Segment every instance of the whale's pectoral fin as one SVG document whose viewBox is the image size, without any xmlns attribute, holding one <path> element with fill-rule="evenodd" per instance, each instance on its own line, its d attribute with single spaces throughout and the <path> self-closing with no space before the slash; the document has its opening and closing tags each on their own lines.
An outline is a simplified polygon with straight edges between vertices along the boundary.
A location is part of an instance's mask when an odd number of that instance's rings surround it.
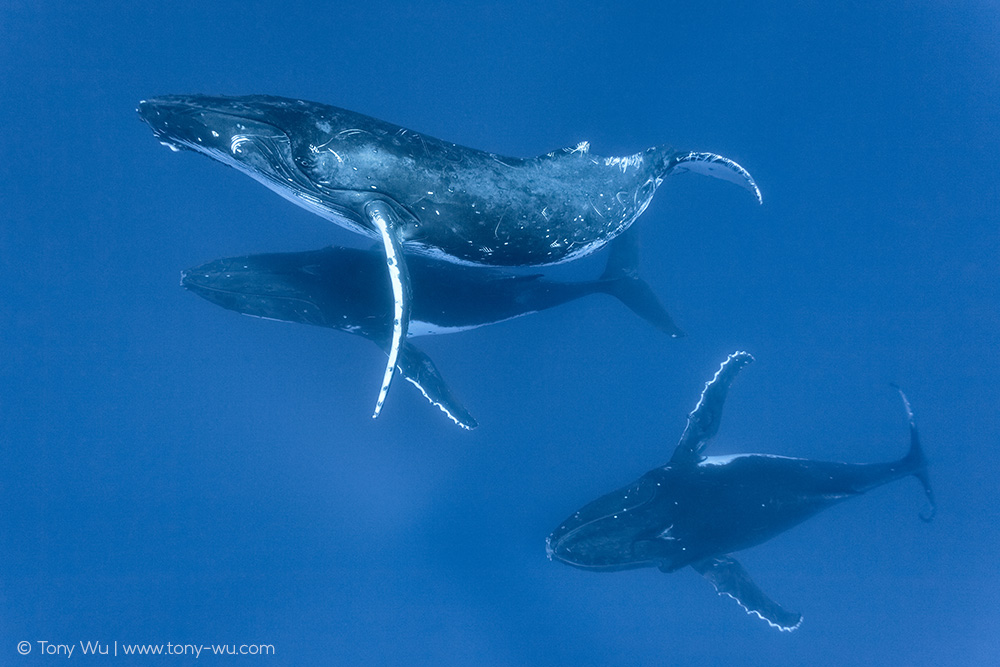
<svg viewBox="0 0 1000 667">
<path fill-rule="evenodd" d="M 365 205 L 365 212 L 375 229 L 379 232 L 385 254 L 392 289 L 393 303 L 392 338 L 388 352 L 388 361 L 377 401 L 372 417 L 377 418 L 382 407 L 395 371 L 400 348 L 407 335 L 410 313 L 411 295 L 410 284 L 402 249 L 402 245 L 396 231 L 400 226 L 399 219 L 389 204 L 381 200 L 374 200 Z"/>
<path fill-rule="evenodd" d="M 638 229 L 634 225 L 612 241 L 605 270 L 598 281 L 603 290 L 617 298 L 635 313 L 663 332 L 674 338 L 684 336 L 684 332 L 675 325 L 671 317 L 646 281 L 640 277 L 638 272 L 639 256 Z"/>
<path fill-rule="evenodd" d="M 709 176 L 735 183 L 752 193 L 756 198 L 758 203 L 762 203 L 762 195 L 753 178 L 747 170 L 731 159 L 711 153 L 699 152 L 680 153 L 672 159 L 667 170 L 667 174 L 691 172 Z"/>
<path fill-rule="evenodd" d="M 479 424 L 453 394 L 440 375 L 431 359 L 422 351 L 409 342 L 404 340 L 401 346 L 398 359 L 398 368 L 403 377 L 417 387 L 428 401 L 439 408 L 460 427 L 467 429 L 475 429 Z"/>
<path fill-rule="evenodd" d="M 792 631 L 799 627 L 803 618 L 800 614 L 788 611 L 772 600 L 754 583 L 740 563 L 729 556 L 710 558 L 694 563 L 692 567 L 712 583 L 719 594 L 725 594 L 734 599 L 749 613 L 755 614 L 773 627 L 783 631 Z"/>
<path fill-rule="evenodd" d="M 701 460 L 701 454 L 710 439 L 717 433 L 721 420 L 722 409 L 731 384 L 741 369 L 752 361 L 753 357 L 747 352 L 739 351 L 733 353 L 724 361 L 712 380 L 707 383 L 695 408 L 688 416 L 687 424 L 671 459 L 671 463 L 693 463 Z"/>
</svg>

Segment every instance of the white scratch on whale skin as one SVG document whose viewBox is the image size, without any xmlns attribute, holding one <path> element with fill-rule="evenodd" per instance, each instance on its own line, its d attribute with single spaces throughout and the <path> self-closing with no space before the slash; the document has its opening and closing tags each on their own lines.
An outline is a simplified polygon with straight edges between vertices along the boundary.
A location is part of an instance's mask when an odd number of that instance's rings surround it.
<svg viewBox="0 0 1000 667">
<path fill-rule="evenodd" d="M 348 129 L 344 129 L 337 133 L 336 137 L 342 138 L 352 136 L 359 134 L 371 134 L 371 132 L 357 128 L 352 128 Z"/>
<path fill-rule="evenodd" d="M 238 154 L 245 143 L 252 141 L 252 137 L 242 134 L 232 136 L 230 149 L 233 154 Z"/>
<path fill-rule="evenodd" d="M 605 158 L 605 166 L 618 166 L 624 175 L 629 167 L 633 167 L 637 168 L 643 164 L 643 158 L 642 154 L 635 154 L 635 155 L 623 157 L 613 157 Z"/>
</svg>

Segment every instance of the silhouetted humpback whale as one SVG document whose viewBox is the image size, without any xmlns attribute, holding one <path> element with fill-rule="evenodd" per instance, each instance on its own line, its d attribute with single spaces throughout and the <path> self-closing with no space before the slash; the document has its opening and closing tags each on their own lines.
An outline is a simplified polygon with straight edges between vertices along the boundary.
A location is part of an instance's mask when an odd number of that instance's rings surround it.
<svg viewBox="0 0 1000 667">
<path fill-rule="evenodd" d="M 414 336 L 456 332 L 515 318 L 596 293 L 612 294 L 653 325 L 671 336 L 683 335 L 648 286 L 637 274 L 638 248 L 633 229 L 612 241 L 607 265 L 600 279 L 576 282 L 555 281 L 536 275 L 514 274 L 497 269 L 460 266 L 420 256 L 408 257 L 410 278 L 414 289 L 408 338 L 400 345 L 397 370 L 461 427 L 473 429 L 478 423 L 449 389 L 429 357 L 410 341 Z M 389 354 L 391 314 L 384 301 L 389 288 L 382 251 L 332 247 L 314 251 L 264 254 L 215 260 L 182 272 L 182 286 L 222 307 L 252 316 L 321 326 L 359 335 L 373 342 Z"/>
<path fill-rule="evenodd" d="M 707 457 L 701 454 L 719 427 L 723 405 L 730 385 L 741 368 L 753 360 L 747 352 L 737 352 L 729 356 L 702 393 L 668 465 L 650 471 L 631 484 L 590 503 L 564 521 L 546 540 L 548 557 L 586 570 L 611 571 L 654 566 L 667 573 L 689 565 L 713 583 L 719 593 L 727 594 L 748 610 L 781 630 L 794 630 L 801 623 L 801 615 L 783 609 L 756 586 L 742 566 L 729 554 L 766 541 L 828 507 L 899 478 L 912 475 L 922 482 L 930 509 L 920 517 L 929 522 L 936 508 L 912 411 L 904 394 L 900 391 L 910 424 L 910 451 L 899 461 L 871 464 L 834 463 L 759 454 Z"/>
</svg>

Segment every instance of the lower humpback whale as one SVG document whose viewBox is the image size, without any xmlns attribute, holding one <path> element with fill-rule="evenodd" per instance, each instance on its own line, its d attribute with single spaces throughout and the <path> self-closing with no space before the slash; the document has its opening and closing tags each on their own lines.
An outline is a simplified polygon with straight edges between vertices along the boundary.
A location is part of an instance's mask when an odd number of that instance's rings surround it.
<svg viewBox="0 0 1000 667">
<path fill-rule="evenodd" d="M 711 153 L 678 151 L 662 145 L 625 157 L 601 157 L 591 153 L 587 142 L 529 159 L 513 158 L 458 146 L 365 115 L 317 103 L 269 96 L 223 97 L 194 95 L 158 97 L 140 102 L 138 112 L 160 141 L 175 150 L 192 149 L 244 172 L 291 201 L 339 225 L 378 240 L 383 246 L 384 262 L 391 278 L 394 313 L 388 363 L 373 416 L 377 416 L 386 395 L 399 350 L 409 325 L 411 291 L 403 249 L 455 263 L 495 266 L 540 266 L 569 261 L 592 253 L 627 229 L 649 204 L 657 187 L 670 174 L 692 171 L 734 182 L 751 191 L 759 203 L 761 194 L 750 174 L 734 161 Z"/>
<path fill-rule="evenodd" d="M 902 477 L 913 475 L 922 483 L 929 506 L 920 517 L 929 522 L 936 508 L 912 411 L 904 393 L 900 392 L 909 421 L 910 449 L 902 459 L 890 463 L 858 464 L 816 461 L 759 454 L 707 457 L 701 454 L 719 427 L 724 401 L 735 375 L 753 359 L 746 351 L 730 355 L 702 393 L 668 465 L 650 471 L 631 484 L 590 503 L 569 517 L 546 539 L 548 557 L 579 568 L 600 571 L 612 571 L 652 566 L 668 573 L 689 565 L 711 582 L 720 594 L 726 593 L 746 609 L 780 630 L 793 631 L 801 622 L 801 616 L 780 606 L 761 591 L 730 553 L 760 544 L 835 504 Z"/>
<path fill-rule="evenodd" d="M 478 423 L 449 389 L 430 358 L 410 341 L 415 336 L 463 331 L 544 310 L 597 292 L 613 295 L 654 326 L 672 337 L 683 335 L 647 284 L 637 274 L 638 252 L 635 230 L 630 230 L 612 242 L 605 272 L 597 279 L 578 282 L 553 281 L 537 275 L 514 274 L 497 269 L 471 268 L 417 256 L 409 258 L 409 274 L 414 289 L 408 338 L 400 346 L 396 370 L 461 427 L 471 429 Z M 257 317 L 315 325 L 348 332 L 369 339 L 388 354 L 390 350 L 390 313 L 383 300 L 390 287 L 381 252 L 338 247 L 330 247 L 315 251 L 253 255 L 212 261 L 182 272 L 182 285 L 205 299 L 230 310 Z"/>
</svg>

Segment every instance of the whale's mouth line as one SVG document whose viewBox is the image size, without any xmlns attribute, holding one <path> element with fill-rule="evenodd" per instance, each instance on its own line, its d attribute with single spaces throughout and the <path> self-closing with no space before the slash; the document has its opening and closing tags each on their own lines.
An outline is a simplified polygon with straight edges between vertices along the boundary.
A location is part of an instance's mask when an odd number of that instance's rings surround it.
<svg viewBox="0 0 1000 667">
<path fill-rule="evenodd" d="M 190 101 L 165 98 L 153 98 L 148 100 L 141 100 L 137 110 L 142 118 L 146 120 L 148 114 L 143 113 L 143 107 L 147 106 L 159 112 L 167 110 L 173 113 L 193 115 L 197 113 L 209 113 L 272 127 L 280 131 L 278 127 L 266 120 L 259 119 L 237 111 Z"/>
<path fill-rule="evenodd" d="M 266 299 L 270 300 L 293 301 L 315 306 L 313 302 L 305 298 L 290 295 L 270 294 L 260 291 L 245 291 L 212 286 L 202 284 L 190 281 L 184 276 L 181 283 L 183 287 L 195 291 L 210 292 L 219 295 Z"/>
</svg>

